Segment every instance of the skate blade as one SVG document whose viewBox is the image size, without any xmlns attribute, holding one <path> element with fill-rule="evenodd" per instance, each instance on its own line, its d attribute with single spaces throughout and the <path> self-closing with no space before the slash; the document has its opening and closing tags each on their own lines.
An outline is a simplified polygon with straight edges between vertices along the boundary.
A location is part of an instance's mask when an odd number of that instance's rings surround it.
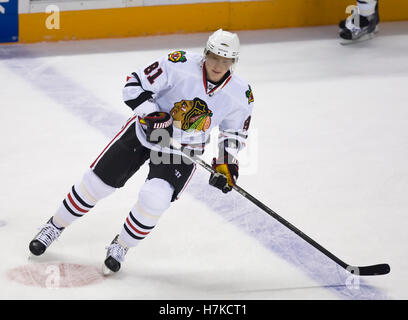
<svg viewBox="0 0 408 320">
<path fill-rule="evenodd" d="M 377 30 L 376 32 L 375 32 L 361 36 L 360 38 L 352 40 L 341 39 L 340 42 L 341 45 L 347 45 L 354 44 L 370 40 L 374 38 L 378 32 Z"/>
<path fill-rule="evenodd" d="M 103 264 L 102 267 L 102 272 L 104 276 L 110 276 L 114 274 L 114 272 L 108 268 L 107 268 L 105 264 Z"/>
<path fill-rule="evenodd" d="M 34 255 L 34 254 L 30 252 L 27 257 L 27 260 L 30 261 L 39 261 L 41 260 L 41 256 L 43 255 Z"/>
</svg>

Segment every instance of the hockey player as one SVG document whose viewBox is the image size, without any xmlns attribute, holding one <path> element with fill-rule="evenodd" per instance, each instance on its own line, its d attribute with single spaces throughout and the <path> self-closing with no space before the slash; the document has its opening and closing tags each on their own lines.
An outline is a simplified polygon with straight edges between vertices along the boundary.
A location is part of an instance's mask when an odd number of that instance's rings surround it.
<svg viewBox="0 0 408 320">
<path fill-rule="evenodd" d="M 346 19 L 341 21 L 339 24 L 339 34 L 342 40 L 342 44 L 355 43 L 353 42 L 368 40 L 374 37 L 379 30 L 378 26 L 379 22 L 378 0 L 357 0 L 357 7 L 358 11 Z"/>
<path fill-rule="evenodd" d="M 218 127 L 220 132 L 218 140 L 219 152 L 218 157 L 213 159 L 212 166 L 217 171 L 217 175 L 211 175 L 209 183 L 226 193 L 231 191 L 238 177 L 238 162 L 235 157 L 245 144 L 254 100 L 251 87 L 233 72 L 238 61 L 240 44 L 237 34 L 219 29 L 209 37 L 203 54 L 188 53 L 184 51 L 175 51 L 130 74 L 123 89 L 124 102 L 133 110 L 134 114 L 86 171 L 81 180 L 74 184 L 56 212 L 40 230 L 28 246 L 32 254 L 41 255 L 60 234 L 72 223 L 89 212 L 101 199 L 106 197 L 122 186 L 149 159 L 149 172 L 146 180 L 139 191 L 138 200 L 125 220 L 120 232 L 107 248 L 104 270 L 106 274 L 118 271 L 129 248 L 134 247 L 151 232 L 165 210 L 169 208 L 172 202 L 179 198 L 195 170 L 195 164 L 171 146 L 172 139 L 181 144 L 186 152 L 202 154 L 212 129 Z"/>
</svg>

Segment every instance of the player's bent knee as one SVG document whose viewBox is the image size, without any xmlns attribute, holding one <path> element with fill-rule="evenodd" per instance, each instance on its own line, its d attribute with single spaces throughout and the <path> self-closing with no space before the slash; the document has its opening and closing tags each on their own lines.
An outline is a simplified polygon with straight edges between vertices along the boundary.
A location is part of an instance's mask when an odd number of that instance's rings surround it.
<svg viewBox="0 0 408 320">
<path fill-rule="evenodd" d="M 152 178 L 154 179 L 147 180 L 142 187 L 139 193 L 139 197 L 138 202 L 141 207 L 146 211 L 153 215 L 159 215 L 169 208 L 174 190 L 174 187 L 168 182 L 162 179 L 156 178 Z"/>
<path fill-rule="evenodd" d="M 83 176 L 82 180 L 78 187 L 82 192 L 86 198 L 88 198 L 92 202 L 96 202 L 101 199 L 106 197 L 114 192 L 117 189 L 106 184 L 95 174 L 93 170 L 88 170 Z"/>
</svg>

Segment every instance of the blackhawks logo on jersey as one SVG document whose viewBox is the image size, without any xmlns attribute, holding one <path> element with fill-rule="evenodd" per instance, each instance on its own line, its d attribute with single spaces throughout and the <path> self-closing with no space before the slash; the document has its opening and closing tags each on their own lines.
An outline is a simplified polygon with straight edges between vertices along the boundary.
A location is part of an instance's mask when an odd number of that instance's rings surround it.
<svg viewBox="0 0 408 320">
<path fill-rule="evenodd" d="M 168 55 L 168 60 L 174 63 L 181 62 L 186 62 L 187 60 L 187 58 L 185 56 L 186 52 L 184 51 L 174 51 Z"/>
<path fill-rule="evenodd" d="M 249 84 L 248 87 L 249 89 L 245 92 L 246 96 L 248 99 L 248 104 L 252 103 L 253 101 L 254 103 L 254 98 L 251 87 L 250 86 Z"/>
<path fill-rule="evenodd" d="M 212 111 L 208 107 L 205 101 L 204 101 L 199 98 L 194 98 L 194 100 L 182 100 L 175 103 L 170 113 L 174 119 L 173 123 L 176 127 L 185 131 L 190 132 L 194 131 L 197 132 L 201 131 L 205 132 L 209 128 L 211 124 Z"/>
</svg>

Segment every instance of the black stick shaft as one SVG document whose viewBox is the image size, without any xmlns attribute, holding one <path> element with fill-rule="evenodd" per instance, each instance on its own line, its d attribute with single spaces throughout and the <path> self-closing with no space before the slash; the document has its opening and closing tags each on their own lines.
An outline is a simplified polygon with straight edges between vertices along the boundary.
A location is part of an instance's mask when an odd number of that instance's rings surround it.
<svg viewBox="0 0 408 320">
<path fill-rule="evenodd" d="M 343 268 L 351 273 L 361 275 L 377 275 L 386 274 L 390 272 L 390 268 L 388 264 L 381 264 L 368 266 L 358 267 L 347 264 L 300 230 L 293 225 L 253 196 L 243 189 L 237 185 L 232 188 L 243 196 L 282 224 L 318 250 L 335 262 Z M 199 157 L 186 154 L 193 161 L 198 164 L 211 173 L 216 173 L 216 171 L 208 164 Z M 182 151 L 181 147 L 176 149 Z"/>
<path fill-rule="evenodd" d="M 340 259 L 307 235 L 283 218 L 271 209 L 258 200 L 239 186 L 235 185 L 233 188 L 243 196 L 249 200 L 265 212 L 274 218 L 289 229 L 299 236 L 304 240 L 324 254 L 339 265 L 349 272 L 353 274 L 364 276 L 377 275 L 381 275 L 386 274 L 390 272 L 390 266 L 387 264 L 380 264 L 360 267 L 349 265 Z"/>
<path fill-rule="evenodd" d="M 297 228 L 292 224 L 283 218 L 271 209 L 258 200 L 239 186 L 235 185 L 234 189 L 261 209 L 271 216 L 277 220 L 286 227 L 292 231 L 321 252 L 341 266 L 346 269 L 350 266 L 322 246 L 303 232 Z"/>
<path fill-rule="evenodd" d="M 232 188 L 235 190 L 247 199 L 249 200 L 261 209 L 281 223 L 310 244 L 341 266 L 346 269 L 349 265 L 347 264 L 329 251 L 322 246 L 282 217 L 253 196 L 243 189 L 237 185 Z M 196 157 L 193 159 L 211 173 L 215 173 L 215 170 L 209 165 L 200 159 Z"/>
</svg>

